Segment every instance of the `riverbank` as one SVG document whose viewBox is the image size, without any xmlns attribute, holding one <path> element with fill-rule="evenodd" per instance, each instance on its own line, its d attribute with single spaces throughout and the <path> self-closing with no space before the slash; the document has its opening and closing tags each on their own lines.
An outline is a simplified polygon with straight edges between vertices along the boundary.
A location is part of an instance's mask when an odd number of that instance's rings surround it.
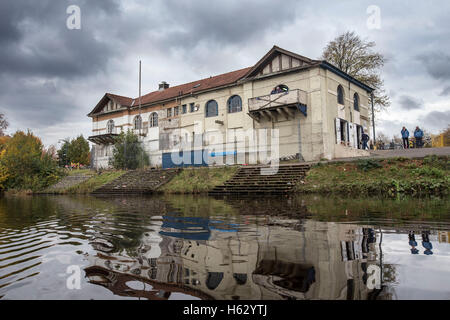
<svg viewBox="0 0 450 320">
<path fill-rule="evenodd" d="M 443 196 L 449 195 L 450 174 L 449 156 L 429 156 L 422 159 L 393 158 L 385 159 L 364 159 L 349 161 L 343 161 L 321 162 L 312 166 L 303 179 L 294 188 L 294 193 L 313 194 L 328 194 L 352 196 L 372 196 L 395 197 L 399 195 L 426 196 L 432 195 Z M 240 166 L 227 166 L 225 167 L 213 167 L 185 168 L 167 182 L 153 192 L 167 194 L 205 194 L 228 181 L 238 172 Z M 72 171 L 55 185 L 36 194 L 88 194 L 122 176 L 127 171 L 119 170 L 110 170 L 99 173 L 88 170 Z M 7 193 L 16 195 L 17 191 L 12 190 Z M 31 190 L 18 192 L 30 194 Z M 67 180 L 71 180 L 70 184 Z"/>
<path fill-rule="evenodd" d="M 348 162 L 339 162 L 319 163 L 311 168 L 304 181 L 297 186 L 296 192 L 305 193 L 334 194 L 352 196 L 372 196 L 376 195 L 394 197 L 400 195 L 425 196 L 433 195 L 444 196 L 449 194 L 450 179 L 449 172 L 449 156 L 428 156 L 422 159 L 393 158 L 387 159 L 367 159 Z"/>
<path fill-rule="evenodd" d="M 50 187 L 44 190 L 34 193 L 39 194 L 87 194 L 91 193 L 98 188 L 118 178 L 123 175 L 127 171 L 121 170 L 110 170 L 99 173 L 91 170 L 75 170 L 70 172 L 67 176 L 62 178 L 57 184 Z M 70 183 L 75 179 L 73 178 L 77 178 L 75 183 Z"/>
<path fill-rule="evenodd" d="M 239 168 L 238 166 L 227 166 L 223 167 L 218 167 L 212 168 L 204 167 L 188 169 L 184 169 L 166 184 L 159 188 L 157 192 L 168 194 L 206 194 L 215 187 L 221 185 L 234 176 Z"/>
</svg>

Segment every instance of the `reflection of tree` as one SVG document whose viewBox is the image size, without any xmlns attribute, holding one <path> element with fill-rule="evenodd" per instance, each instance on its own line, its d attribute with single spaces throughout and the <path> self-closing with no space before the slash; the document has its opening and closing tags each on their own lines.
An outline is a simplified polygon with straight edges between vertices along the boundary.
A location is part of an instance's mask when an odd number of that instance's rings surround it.
<svg viewBox="0 0 450 320">
<path fill-rule="evenodd" d="M 396 266 L 393 264 L 383 264 L 383 284 L 388 285 L 396 284 L 397 282 L 397 275 Z"/>
</svg>

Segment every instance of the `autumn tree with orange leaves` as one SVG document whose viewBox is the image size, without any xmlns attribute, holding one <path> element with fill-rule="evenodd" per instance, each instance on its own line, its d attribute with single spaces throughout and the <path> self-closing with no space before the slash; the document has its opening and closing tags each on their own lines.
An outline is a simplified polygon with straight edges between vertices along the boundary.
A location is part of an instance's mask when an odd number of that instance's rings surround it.
<svg viewBox="0 0 450 320">
<path fill-rule="evenodd" d="M 17 131 L 12 137 L 6 140 L 0 155 L 0 184 L 4 188 L 25 190 L 23 189 L 39 190 L 57 181 L 60 175 L 56 161 L 45 151 L 41 140 L 30 132 Z"/>
</svg>

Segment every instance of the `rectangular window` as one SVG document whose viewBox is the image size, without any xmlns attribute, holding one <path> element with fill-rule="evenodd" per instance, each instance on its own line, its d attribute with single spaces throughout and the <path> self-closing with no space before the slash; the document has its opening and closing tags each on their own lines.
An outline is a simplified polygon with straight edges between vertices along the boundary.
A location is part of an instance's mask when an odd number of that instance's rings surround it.
<svg viewBox="0 0 450 320">
<path fill-rule="evenodd" d="M 167 111 L 167 117 L 171 117 L 172 115 L 172 108 L 168 108 Z"/>
<path fill-rule="evenodd" d="M 195 110 L 195 103 L 190 103 L 190 112 L 194 112 Z"/>
<path fill-rule="evenodd" d="M 187 112 L 187 105 L 185 104 L 183 105 L 182 106 L 182 114 L 186 114 Z"/>
<path fill-rule="evenodd" d="M 179 106 L 175 106 L 177 107 L 174 107 L 174 116 L 178 116 L 179 114 Z"/>
</svg>

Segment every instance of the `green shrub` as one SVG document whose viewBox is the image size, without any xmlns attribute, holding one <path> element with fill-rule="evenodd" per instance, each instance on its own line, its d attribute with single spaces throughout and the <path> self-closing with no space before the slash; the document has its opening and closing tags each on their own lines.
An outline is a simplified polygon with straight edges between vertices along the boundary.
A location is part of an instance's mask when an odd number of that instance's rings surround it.
<svg viewBox="0 0 450 320">
<path fill-rule="evenodd" d="M 363 160 L 359 160 L 357 161 L 357 165 L 358 169 L 363 171 L 367 171 L 378 168 L 381 168 L 382 166 L 379 160 L 369 159 L 365 159 Z"/>
<path fill-rule="evenodd" d="M 149 157 L 143 148 L 141 143 L 137 135 L 132 132 L 129 129 L 127 133 L 122 132 L 116 139 L 114 146 L 113 156 L 110 163 L 114 168 L 119 169 L 132 169 L 132 170 L 143 167 L 149 165 Z"/>
<path fill-rule="evenodd" d="M 424 167 L 418 168 L 413 170 L 413 174 L 417 175 L 418 176 L 426 176 L 436 178 L 442 178 L 445 176 L 445 172 L 442 170 L 438 168 L 434 167 L 422 166 Z"/>
</svg>

